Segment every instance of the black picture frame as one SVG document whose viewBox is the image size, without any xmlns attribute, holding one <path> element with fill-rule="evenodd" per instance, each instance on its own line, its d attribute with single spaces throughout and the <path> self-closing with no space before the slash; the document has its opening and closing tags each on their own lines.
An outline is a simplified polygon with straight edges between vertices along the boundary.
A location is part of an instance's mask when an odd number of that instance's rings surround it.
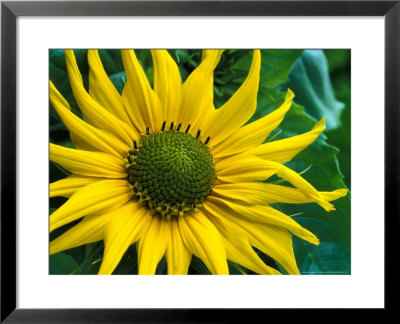
<svg viewBox="0 0 400 324">
<path fill-rule="evenodd" d="M 399 145 L 400 73 L 400 0 L 390 1 L 261 1 L 86 1 L 79 2 L 43 1 L 5 1 L 1 3 L 1 322 L 10 323 L 77 323 L 180 322 L 184 323 L 197 322 L 236 322 L 242 314 L 254 319 L 267 309 L 201 309 L 37 309 L 16 309 L 16 207 L 16 130 L 16 40 L 17 35 L 16 20 L 18 16 L 384 16 L 385 24 L 385 196 L 385 310 L 393 309 L 396 305 L 395 292 L 398 281 L 394 263 L 399 251 L 394 248 L 398 245 L 395 239 L 399 237 L 399 161 L 400 149 Z"/>
</svg>

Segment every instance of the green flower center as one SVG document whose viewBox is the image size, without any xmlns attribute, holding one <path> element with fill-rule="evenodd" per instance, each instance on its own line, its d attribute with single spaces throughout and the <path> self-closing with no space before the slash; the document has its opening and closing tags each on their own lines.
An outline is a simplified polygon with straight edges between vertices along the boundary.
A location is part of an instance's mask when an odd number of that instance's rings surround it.
<svg viewBox="0 0 400 324">
<path fill-rule="evenodd" d="M 139 202 L 145 202 L 152 211 L 170 219 L 173 216 L 183 216 L 185 212 L 193 210 L 201 206 L 205 199 L 211 191 L 216 176 L 213 157 L 206 144 L 187 133 L 168 130 L 144 136 L 138 145 L 134 142 L 134 148 L 129 153 L 127 160 L 128 178 L 134 194 L 139 197 Z"/>
</svg>

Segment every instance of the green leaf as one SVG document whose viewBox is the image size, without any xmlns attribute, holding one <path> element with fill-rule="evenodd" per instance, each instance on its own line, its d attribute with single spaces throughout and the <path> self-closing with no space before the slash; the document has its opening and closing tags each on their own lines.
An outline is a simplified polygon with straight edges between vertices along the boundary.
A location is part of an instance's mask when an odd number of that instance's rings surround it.
<svg viewBox="0 0 400 324">
<path fill-rule="evenodd" d="M 347 49 L 324 49 L 324 53 L 327 59 L 330 73 L 335 72 L 339 70 L 343 69 L 343 67 L 348 65 L 350 63 L 351 51 Z"/>
<path fill-rule="evenodd" d="M 243 268 L 239 265 L 229 260 L 228 259 L 229 273 L 230 274 L 235 274 L 246 275 L 248 274 L 245 272 L 249 270 Z"/>
<path fill-rule="evenodd" d="M 163 274 L 167 274 L 167 264 L 166 259 L 164 256 L 160 261 L 158 265 L 157 266 L 155 274 L 158 275 Z"/>
<path fill-rule="evenodd" d="M 99 49 L 98 52 L 102 63 L 107 75 L 111 75 L 124 71 L 124 66 L 122 60 L 121 51 L 119 50 L 113 49 L 109 50 Z"/>
<path fill-rule="evenodd" d="M 69 255 L 62 253 L 58 253 L 56 254 L 50 255 L 49 260 L 50 269 L 49 270 L 50 274 L 71 274 L 77 267 L 78 269 L 78 265 L 73 257 Z"/>
<path fill-rule="evenodd" d="M 345 178 L 344 179 L 347 185 L 351 188 L 351 147 L 349 138 L 351 133 L 351 89 L 350 66 L 351 65 L 350 58 L 350 50 L 330 50 L 330 51 L 347 53 L 346 57 L 347 61 L 342 61 L 340 65 L 335 65 L 335 71 L 331 76 L 336 98 L 345 103 L 346 108 L 341 116 L 342 125 L 338 128 L 330 131 L 325 134 L 329 137 L 329 142 L 339 148 L 338 160 Z"/>
<path fill-rule="evenodd" d="M 283 83 L 288 81 L 288 75 L 292 67 L 296 60 L 300 57 L 304 50 L 288 50 L 274 49 L 272 50 L 262 50 L 262 56 L 261 73 L 260 82 L 262 86 L 275 87 Z"/>
<path fill-rule="evenodd" d="M 124 254 L 118 265 L 114 271 L 113 274 L 119 274 L 123 275 L 128 274 L 137 274 L 138 272 L 138 265 L 137 260 L 138 260 L 136 244 L 132 244 L 127 250 Z"/>
<path fill-rule="evenodd" d="M 309 114 L 318 120 L 325 116 L 326 120 L 327 130 L 334 129 L 341 125 L 340 116 L 345 106 L 343 103 L 336 100 L 330 77 L 326 58 L 322 50 L 305 50 L 300 58 L 296 62 L 289 76 L 290 80 L 287 86 L 293 90 L 296 96 L 295 98 L 296 102 L 304 106 Z"/>
<path fill-rule="evenodd" d="M 260 87 L 264 87 L 273 88 L 285 82 L 289 81 L 288 75 L 297 59 L 301 56 L 303 50 L 281 50 L 274 49 L 270 50 L 261 50 L 261 62 L 260 83 Z M 246 55 L 242 55 L 230 68 L 234 71 L 244 71 L 247 76 L 252 59 L 253 51 L 247 51 Z"/>
<path fill-rule="evenodd" d="M 222 106 L 237 90 L 243 82 L 249 71 L 251 64 L 253 54 L 253 50 L 229 50 L 224 52 L 214 74 L 215 84 L 215 92 L 214 103 L 216 107 Z M 283 83 L 288 81 L 288 76 L 291 69 L 296 60 L 301 56 L 303 50 L 261 50 L 261 62 L 260 85 L 260 91 L 266 91 L 268 97 L 268 88 L 273 89 Z M 259 115 L 255 115 L 252 120 L 259 117 Z M 260 107 L 260 100 L 258 102 Z"/>
<path fill-rule="evenodd" d="M 317 270 L 316 263 L 324 263 L 320 267 L 324 272 L 331 273 L 339 271 L 348 274 L 350 270 L 350 253 L 343 252 L 350 249 L 351 241 L 350 192 L 346 196 L 332 202 L 336 209 L 328 213 L 315 203 L 305 204 L 276 204 L 276 207 L 288 215 L 302 213 L 300 218 L 293 218 L 306 228 L 312 231 L 321 241 L 320 246 L 314 246 L 303 241 L 303 245 L 294 244 L 296 259 L 304 260 L 304 264 L 309 265 L 310 269 L 302 270 L 308 272 Z M 310 169 L 301 175 L 319 191 L 330 191 L 341 188 L 346 188 L 337 159 L 338 150 L 327 143 L 325 135 L 321 135 L 316 141 L 287 164 L 292 169 L 299 172 L 311 165 Z M 311 128 L 315 121 L 305 115 L 303 108 L 297 105 L 293 105 L 281 126 L 282 131 L 278 136 L 286 137 L 295 133 L 301 133 Z M 340 256 L 340 263 L 336 258 L 332 259 L 330 255 L 324 255 L 327 242 L 331 243 L 342 252 Z"/>
<path fill-rule="evenodd" d="M 189 274 L 211 274 L 210 272 L 202 261 L 197 257 L 193 255 L 189 269 Z"/>
<path fill-rule="evenodd" d="M 327 143 L 325 134 L 321 134 L 318 139 L 307 148 L 292 159 L 287 165 L 294 170 L 299 172 L 311 165 L 310 169 L 301 176 L 308 181 L 319 191 L 330 191 L 346 187 L 337 159 L 338 149 Z M 326 221 L 329 224 L 337 229 L 340 234 L 340 243 L 349 248 L 350 246 L 350 193 L 347 196 L 332 202 L 336 209 L 336 211 L 326 212 L 316 204 L 292 205 L 282 205 L 288 215 L 304 212 L 302 216 L 315 218 Z M 304 108 L 294 103 L 281 124 L 282 131 L 278 137 L 286 138 L 294 135 L 303 133 L 311 129 L 316 121 L 304 113 Z"/>
<path fill-rule="evenodd" d="M 294 237 L 294 247 L 297 252 L 296 259 L 299 269 L 302 274 L 333 274 L 337 275 L 342 274 L 346 275 L 351 273 L 350 267 L 348 261 L 350 258 L 350 250 L 337 243 L 331 243 L 323 242 L 318 246 L 313 245 Z"/>
<path fill-rule="evenodd" d="M 78 269 L 75 270 L 74 274 L 97 274 L 99 270 L 103 256 L 104 249 L 104 245 L 102 241 L 99 242 L 88 244 L 78 247 L 83 253 L 83 257 Z"/>
<path fill-rule="evenodd" d="M 301 225 L 317 235 L 321 242 L 331 242 L 333 243 L 341 241 L 341 237 L 338 229 L 333 226 L 327 222 L 321 219 L 317 218 L 313 218 L 300 216 L 297 216 L 292 218 Z"/>
<path fill-rule="evenodd" d="M 333 244 L 337 244 L 344 248 L 349 250 L 351 241 L 350 232 L 350 192 L 347 196 L 332 202 L 336 209 L 328 213 L 315 203 L 305 204 L 274 204 L 274 207 L 289 215 L 301 214 L 301 218 L 294 217 L 300 224 L 304 223 L 304 227 L 311 230 L 323 243 L 329 242 Z M 302 176 L 314 186 L 318 191 L 331 191 L 341 188 L 346 188 L 337 158 L 338 149 L 327 143 L 327 137 L 322 134 L 316 141 L 303 151 L 298 154 L 286 165 L 299 173 L 306 170 Z M 294 102 L 280 126 L 271 134 L 270 138 L 275 136 L 274 140 L 286 138 L 307 132 L 315 125 L 316 120 L 306 113 L 304 108 Z M 258 119 L 279 107 L 284 100 L 285 92 L 279 92 L 277 88 L 259 89 L 259 103 L 256 113 Z M 310 249 L 300 249 L 298 244 L 294 246 L 296 257 L 310 263 L 314 252 L 318 251 L 318 247 Z M 346 266 L 346 271 L 350 271 L 350 254 L 342 254 L 341 264 Z M 274 177 L 267 182 L 274 182 L 280 178 Z M 286 182 L 280 185 L 290 185 Z"/>
<path fill-rule="evenodd" d="M 104 68 L 108 76 L 121 95 L 122 91 L 127 79 L 125 70 L 123 64 L 120 50 L 99 50 L 99 55 L 101 59 Z"/>
</svg>

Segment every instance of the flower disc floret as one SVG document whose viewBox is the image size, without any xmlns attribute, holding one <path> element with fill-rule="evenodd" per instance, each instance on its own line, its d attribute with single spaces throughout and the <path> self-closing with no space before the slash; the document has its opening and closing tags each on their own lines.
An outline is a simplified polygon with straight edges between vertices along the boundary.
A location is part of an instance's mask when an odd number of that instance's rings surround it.
<svg viewBox="0 0 400 324">
<path fill-rule="evenodd" d="M 140 201 L 146 202 L 152 211 L 168 218 L 174 215 L 183 216 L 185 212 L 199 208 L 211 191 L 216 176 L 213 157 L 206 144 L 187 133 L 172 131 L 163 131 L 144 136 L 140 142 L 130 151 L 127 159 L 128 179 L 135 195 L 139 197 Z"/>
</svg>

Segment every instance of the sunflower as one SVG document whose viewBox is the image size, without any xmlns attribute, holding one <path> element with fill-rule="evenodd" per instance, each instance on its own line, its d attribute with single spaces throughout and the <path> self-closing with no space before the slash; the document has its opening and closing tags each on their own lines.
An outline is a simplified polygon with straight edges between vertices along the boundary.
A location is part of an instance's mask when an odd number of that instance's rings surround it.
<svg viewBox="0 0 400 324">
<path fill-rule="evenodd" d="M 278 270 L 267 265 L 259 256 L 259 250 L 279 263 L 288 274 L 299 274 L 292 246 L 292 235 L 314 244 L 319 244 L 318 238 L 290 217 L 270 206 L 274 203 L 300 204 L 315 202 L 327 211 L 335 209 L 330 202 L 346 195 L 347 189 L 339 189 L 332 192 L 319 192 L 299 174 L 283 165 L 314 141 L 325 128 L 325 119 L 321 120 L 307 133 L 280 140 L 265 142 L 270 133 L 280 124 L 293 101 L 294 93 L 288 88 L 283 104 L 271 113 L 253 122 L 247 123 L 256 110 L 260 71 L 261 55 L 259 50 L 255 50 L 247 77 L 231 98 L 217 110 L 213 104 L 213 74 L 222 54 L 223 50 L 204 50 L 201 62 L 183 83 L 176 63 L 166 50 L 151 50 L 154 69 L 154 87 L 151 86 L 133 50 L 121 50 L 127 78 L 121 95 L 106 74 L 97 50 L 88 50 L 89 76 L 89 92 L 85 89 L 73 50 L 66 50 L 65 55 L 68 74 L 73 94 L 83 115 L 84 121 L 72 112 L 68 103 L 50 81 L 50 101 L 70 133 L 71 140 L 75 148 L 69 148 L 50 143 L 50 160 L 72 173 L 65 178 L 50 184 L 50 197 L 63 196 L 69 199 L 50 216 L 50 232 L 76 220 L 80 221 L 50 243 L 50 254 L 103 240 L 104 252 L 99 274 L 112 274 L 129 247 L 136 243 L 139 274 L 154 274 L 161 259 L 165 256 L 168 274 L 187 274 L 193 255 L 201 259 L 212 274 L 229 274 L 228 259 L 258 274 L 281 274 Z M 274 174 L 290 183 L 291 187 L 264 182 Z"/>
</svg>

